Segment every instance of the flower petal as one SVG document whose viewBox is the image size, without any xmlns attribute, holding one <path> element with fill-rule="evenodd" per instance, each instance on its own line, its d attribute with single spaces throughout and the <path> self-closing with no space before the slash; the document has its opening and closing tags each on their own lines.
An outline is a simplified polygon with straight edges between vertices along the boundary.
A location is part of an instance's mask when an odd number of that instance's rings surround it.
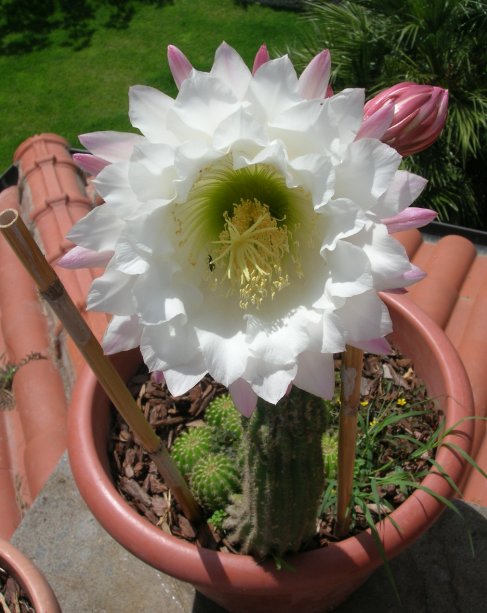
<svg viewBox="0 0 487 613">
<path fill-rule="evenodd" d="M 130 88 L 129 93 L 129 117 L 132 125 L 140 130 L 145 137 L 151 142 L 161 143 L 176 144 L 177 140 L 166 127 L 167 112 L 173 107 L 174 103 L 173 99 L 152 87 L 139 85 Z"/>
<path fill-rule="evenodd" d="M 325 98 L 327 94 L 328 85 L 331 69 L 331 63 L 330 52 L 326 49 L 317 54 L 309 63 L 304 70 L 299 78 L 298 86 L 298 90 L 301 96 L 306 99 L 321 98 Z"/>
<path fill-rule="evenodd" d="M 144 142 L 143 137 L 137 134 L 112 131 L 100 131 L 81 135 L 78 137 L 81 143 L 94 155 L 110 163 L 129 160 L 135 145 Z"/>
<path fill-rule="evenodd" d="M 333 355 L 308 351 L 301 353 L 298 359 L 298 371 L 293 383 L 299 388 L 314 395 L 327 399 L 331 399 L 334 393 L 335 385 L 334 368 Z"/>
<path fill-rule="evenodd" d="M 111 320 L 103 339 L 102 343 L 105 354 L 110 355 L 120 352 L 129 350 L 139 346 L 141 337 L 142 328 L 138 323 L 138 319 L 136 315 L 128 316 L 119 316 L 115 315 Z"/>
<path fill-rule="evenodd" d="M 424 226 L 428 224 L 436 218 L 437 214 L 435 211 L 416 207 L 410 207 L 395 216 L 381 219 L 382 223 L 386 225 L 389 233 L 394 233 Z"/>
<path fill-rule="evenodd" d="M 73 155 L 73 159 L 80 168 L 89 175 L 95 176 L 110 162 L 108 162 L 101 158 L 91 154 L 75 153 Z"/>
<path fill-rule="evenodd" d="M 75 246 L 63 255 L 55 264 L 67 269 L 72 269 L 98 267 L 105 267 L 113 256 L 114 252 L 112 251 L 104 251 L 100 252 L 91 250 L 80 246 Z"/>
<path fill-rule="evenodd" d="M 239 100 L 243 98 L 251 79 L 251 73 L 239 54 L 231 47 L 227 43 L 223 42 L 216 51 L 214 63 L 210 72 L 211 75 L 219 79 L 228 86 Z"/>
<path fill-rule="evenodd" d="M 238 410 L 246 417 L 250 417 L 256 408 L 258 396 L 252 389 L 249 383 L 242 379 L 238 379 L 229 386 L 229 390 L 233 401 Z"/>
</svg>

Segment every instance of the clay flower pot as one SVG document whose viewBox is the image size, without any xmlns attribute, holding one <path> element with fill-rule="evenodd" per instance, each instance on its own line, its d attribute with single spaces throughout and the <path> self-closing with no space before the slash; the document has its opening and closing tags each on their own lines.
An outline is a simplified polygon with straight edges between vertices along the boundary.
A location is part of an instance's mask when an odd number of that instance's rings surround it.
<svg viewBox="0 0 487 613">
<path fill-rule="evenodd" d="M 273 560 L 258 565 L 252 557 L 206 550 L 166 534 L 136 513 L 118 493 L 111 479 L 107 454 L 107 439 L 109 424 L 109 401 L 91 373 L 87 369 L 79 379 L 73 397 L 70 415 L 68 450 L 75 479 L 82 495 L 96 518 L 112 536 L 127 549 L 150 565 L 172 576 L 191 583 L 202 593 L 229 611 L 261 613 L 294 611 L 313 612 L 326 611 L 336 606 L 365 581 L 383 561 L 369 531 L 324 548 L 289 556 L 287 560 L 294 570 L 277 570 Z M 394 324 L 393 342 L 406 355 L 414 360 L 415 368 L 425 381 L 430 395 L 438 401 L 446 415 L 447 428 L 473 413 L 471 389 L 461 362 L 442 330 L 404 296 L 383 296 L 390 309 Z M 378 525 L 387 557 L 392 558 L 411 544 L 438 518 L 444 506 L 429 494 L 418 490 L 393 513 L 395 522 L 384 520 Z M 454 481 L 459 482 L 466 463 L 461 456 L 443 445 L 438 451 L 437 459 Z M 472 431 L 472 420 L 464 420 L 448 438 L 468 452 Z M 445 497 L 451 497 L 453 492 L 445 479 L 433 471 L 424 479 L 424 485 Z M 124 377 L 130 376 L 141 362 L 135 351 L 116 358 Z"/>
<path fill-rule="evenodd" d="M 10 543 L 4 539 L 0 539 L 0 567 L 7 571 L 7 573 L 13 577 L 26 593 L 36 612 L 37 613 L 62 613 L 55 595 L 45 578 L 32 562 Z"/>
</svg>

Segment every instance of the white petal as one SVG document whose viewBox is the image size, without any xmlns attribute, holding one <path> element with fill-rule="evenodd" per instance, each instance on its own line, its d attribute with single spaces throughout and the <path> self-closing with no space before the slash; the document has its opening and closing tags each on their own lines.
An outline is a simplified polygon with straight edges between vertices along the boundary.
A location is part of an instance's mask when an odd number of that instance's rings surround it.
<svg viewBox="0 0 487 613">
<path fill-rule="evenodd" d="M 117 239 L 124 227 L 123 222 L 105 205 L 101 205 L 91 211 L 74 225 L 67 235 L 67 238 L 77 244 L 94 251 L 114 251 L 116 246 Z"/>
<path fill-rule="evenodd" d="M 135 310 L 135 303 L 133 299 L 131 291 L 134 283 L 134 278 L 128 275 L 125 275 L 109 265 L 103 275 L 93 281 L 87 300 L 87 308 L 91 310 L 108 312 L 118 315 L 123 315 L 128 316 L 134 314 Z"/>
<path fill-rule="evenodd" d="M 165 94 L 152 87 L 139 85 L 130 88 L 129 93 L 129 117 L 132 124 L 136 129 L 137 127 L 150 142 L 176 144 L 176 139 L 167 128 L 167 114 L 169 110 L 174 104 L 174 100 Z"/>
<path fill-rule="evenodd" d="M 333 397 L 335 386 L 335 380 L 333 354 L 326 354 L 307 351 L 300 354 L 298 361 L 298 369 L 296 377 L 293 383 L 299 388 L 316 396 L 328 399 Z"/>
<path fill-rule="evenodd" d="M 334 250 L 339 240 L 343 239 L 358 233 L 361 229 L 365 227 L 367 220 L 358 207 L 351 200 L 345 199 L 336 199 L 316 208 L 317 212 L 324 217 L 322 245 L 320 251 L 323 257 L 325 257 L 325 250 Z"/>
<path fill-rule="evenodd" d="M 375 290 L 346 299 L 345 305 L 336 312 L 341 318 L 343 327 L 346 332 L 347 342 L 352 345 L 356 342 L 375 339 L 386 336 L 392 331 L 392 323 L 386 307 L 378 297 Z"/>
<path fill-rule="evenodd" d="M 213 329 L 201 329 L 201 320 L 197 317 L 196 332 L 201 350 L 204 355 L 208 371 L 215 380 L 228 387 L 243 375 L 247 364 L 248 352 L 243 331 L 234 325 L 225 312 L 217 312 L 213 318 Z"/>
<path fill-rule="evenodd" d="M 164 372 L 165 382 L 171 394 L 176 397 L 184 394 L 194 387 L 207 373 L 203 366 L 199 361 L 181 366 L 178 370 L 166 369 Z"/>
<path fill-rule="evenodd" d="M 385 194 L 393 180 L 401 159 L 400 155 L 392 148 L 378 141 L 369 139 L 362 139 L 351 144 L 348 148 L 344 161 L 336 170 L 335 197 L 349 198 L 365 210 L 372 208 L 376 205 L 378 199 Z"/>
<path fill-rule="evenodd" d="M 346 241 L 339 241 L 333 251 L 326 252 L 326 259 L 329 265 L 330 273 L 330 277 L 327 283 L 327 288 L 331 295 L 341 297 L 345 297 L 354 296 L 369 291 L 373 286 L 373 281 L 370 264 L 362 249 Z"/>
<path fill-rule="evenodd" d="M 128 176 L 130 163 L 120 162 L 111 164 L 102 169 L 93 182 L 98 192 L 105 201 L 104 207 L 106 211 L 112 207 L 116 208 L 116 213 L 119 217 L 130 215 L 137 209 L 137 202 L 129 181 Z"/>
<path fill-rule="evenodd" d="M 218 79 L 205 73 L 194 71 L 191 76 L 183 82 L 182 86 L 168 119 L 173 123 L 171 127 L 178 135 L 182 141 L 198 138 L 198 133 L 202 139 L 206 135 L 212 135 L 218 125 L 227 117 L 238 110 L 240 105 L 231 89 Z"/>
<path fill-rule="evenodd" d="M 111 131 L 101 131 L 81 135 L 78 137 L 81 143 L 93 154 L 109 162 L 127 161 L 131 156 L 134 146 L 146 141 L 141 135 L 131 133 Z"/>
<path fill-rule="evenodd" d="M 247 98 L 252 104 L 252 110 L 254 115 L 265 120 L 272 120 L 278 115 L 301 100 L 298 91 L 298 79 L 294 68 L 288 57 L 284 56 L 275 60 L 271 60 L 262 65 L 256 73 L 250 83 Z"/>
<path fill-rule="evenodd" d="M 237 99 L 242 99 L 248 87 L 251 77 L 250 71 L 238 53 L 231 47 L 227 43 L 223 42 L 218 48 L 215 55 L 215 60 L 211 70 L 210 74 L 224 82 L 232 91 Z"/>
<path fill-rule="evenodd" d="M 136 348 L 140 343 L 142 329 L 139 325 L 137 316 L 133 315 L 129 317 L 125 316 L 119 316 L 115 315 L 111 320 L 106 332 L 102 343 L 105 354 L 109 355 Z"/>
<path fill-rule="evenodd" d="M 369 260 L 375 288 L 379 290 L 393 289 L 404 285 L 404 281 L 403 274 L 410 270 L 411 266 L 404 247 L 394 238 L 389 235 L 386 226 L 380 224 L 349 239 L 361 250 Z"/>
<path fill-rule="evenodd" d="M 268 141 L 265 130 L 262 125 L 255 120 L 250 113 L 246 112 L 243 108 L 238 108 L 235 112 L 230 115 L 219 124 L 214 133 L 213 140 L 214 147 L 223 151 L 227 151 L 231 146 L 234 151 L 241 149 L 244 144 L 246 147 L 246 152 L 255 155 L 260 147 L 266 145 Z"/>
<path fill-rule="evenodd" d="M 174 180 L 176 179 L 175 156 L 173 148 L 169 146 L 161 144 L 152 144 L 148 143 L 136 148 L 135 149 L 128 173 L 129 182 L 138 199 L 142 200 L 163 199 L 165 200 L 174 198 L 176 194 Z"/>
<path fill-rule="evenodd" d="M 374 212 L 379 218 L 390 217 L 399 213 L 405 209 L 417 199 L 427 184 L 427 180 L 415 174 L 404 171 L 397 171 L 392 182 L 385 193 L 383 194 L 374 208 Z"/>
</svg>

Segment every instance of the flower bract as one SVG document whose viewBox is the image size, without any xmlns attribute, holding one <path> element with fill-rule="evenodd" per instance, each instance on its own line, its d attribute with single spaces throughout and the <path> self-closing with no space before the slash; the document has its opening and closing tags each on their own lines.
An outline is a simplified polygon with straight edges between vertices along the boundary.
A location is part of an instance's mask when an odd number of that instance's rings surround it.
<svg viewBox="0 0 487 613">
<path fill-rule="evenodd" d="M 94 183 L 104 202 L 74 226 L 69 236 L 80 247 L 73 251 L 77 264 L 105 261 L 105 273 L 93 282 L 87 307 L 114 314 L 103 342 L 108 353 L 139 346 L 150 371 L 162 371 L 170 392 L 180 396 L 208 373 L 228 388 L 243 414 L 252 412 L 258 396 L 275 404 L 293 384 L 316 395 L 331 398 L 334 389 L 333 356 L 348 344 L 366 349 L 384 346 L 384 338 L 391 330 L 390 317 L 377 292 L 406 286 L 416 276 L 403 248 L 381 220 L 394 218 L 413 202 L 425 185 L 425 179 L 397 169 L 402 158 L 394 149 L 375 138 L 357 138 L 363 120 L 364 91 L 350 88 L 327 98 L 329 67 L 327 54 L 319 56 L 299 78 L 287 55 L 270 61 L 261 53 L 252 74 L 236 51 L 223 42 L 208 73 L 196 70 L 174 47 L 169 52 L 180 90 L 175 99 L 147 86 L 131 87 L 129 116 L 138 133 L 99 132 L 79 137 L 98 161 L 90 166 L 99 170 Z"/>
</svg>

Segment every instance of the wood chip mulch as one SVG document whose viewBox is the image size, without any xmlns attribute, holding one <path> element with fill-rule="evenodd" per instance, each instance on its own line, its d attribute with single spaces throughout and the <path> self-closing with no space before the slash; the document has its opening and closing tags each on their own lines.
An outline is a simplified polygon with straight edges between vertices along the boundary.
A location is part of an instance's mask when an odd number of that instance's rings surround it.
<svg viewBox="0 0 487 613">
<path fill-rule="evenodd" d="M 35 613 L 35 610 L 30 601 L 27 595 L 23 589 L 13 577 L 5 570 L 0 567 L 0 610 L 4 613 Z"/>
<path fill-rule="evenodd" d="M 159 475 L 157 470 L 118 414 L 113 409 L 113 423 L 110 455 L 114 480 L 121 494 L 133 508 L 152 523 L 168 533 L 194 542 L 197 538 L 194 529 L 181 512 Z M 416 376 L 411 361 L 398 355 L 384 357 L 366 354 L 361 389 L 363 404 L 375 397 L 375 406 L 406 400 L 408 407 L 416 403 L 422 403 L 419 409 L 431 408 L 431 412 L 420 418 L 413 418 L 392 427 L 394 432 L 407 433 L 419 440 L 426 440 L 435 430 L 439 422 L 439 416 L 431 400 L 426 406 L 427 396 L 422 381 Z M 208 376 L 186 394 L 177 398 L 172 397 L 165 386 L 154 382 L 143 367 L 129 382 L 129 387 L 139 406 L 160 437 L 171 447 L 174 440 L 183 429 L 201 425 L 205 409 L 215 396 L 226 392 L 225 388 L 215 382 Z M 398 463 L 405 461 L 412 449 L 411 445 L 388 445 L 381 451 L 384 462 L 392 456 Z M 333 532 L 333 519 L 325 517 L 319 526 L 317 537 L 321 547 L 334 540 Z M 396 488 L 392 487 L 382 493 L 395 507 L 404 501 L 404 494 Z M 220 550 L 233 550 L 223 535 L 217 534 L 212 530 L 217 546 Z M 420 471 L 429 463 L 427 458 L 419 458 L 411 468 L 415 473 Z M 358 511 L 354 533 L 366 527 L 365 521 Z M 339 359 L 335 366 L 339 369 Z"/>
</svg>

